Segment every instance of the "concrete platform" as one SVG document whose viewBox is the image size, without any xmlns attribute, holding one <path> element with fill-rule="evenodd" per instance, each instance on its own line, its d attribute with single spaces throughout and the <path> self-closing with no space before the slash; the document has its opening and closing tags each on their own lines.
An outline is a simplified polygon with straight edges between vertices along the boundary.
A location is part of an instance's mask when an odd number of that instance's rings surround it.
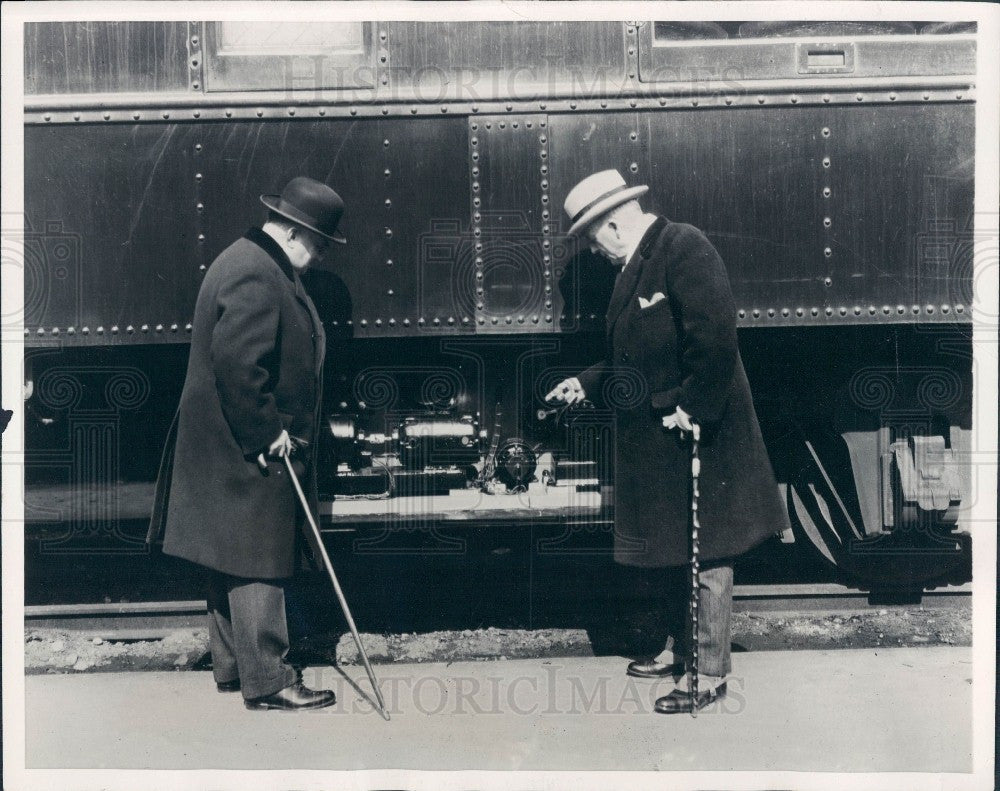
<svg viewBox="0 0 1000 791">
<path fill-rule="evenodd" d="M 26 677 L 26 756 L 28 768 L 293 769 L 456 769 L 805 770 L 831 772 L 966 772 L 972 770 L 971 650 L 962 646 L 857 650 L 762 652 L 736 655 L 729 696 L 693 718 L 688 715 L 663 716 L 651 713 L 653 701 L 670 690 L 673 684 L 626 679 L 623 659 L 613 657 L 376 666 L 393 720 L 385 722 L 365 700 L 370 688 L 362 668 L 308 668 L 304 676 L 309 685 L 334 687 L 339 703 L 330 709 L 297 714 L 246 711 L 238 694 L 218 694 L 208 672 L 140 673 L 98 673 Z"/>
</svg>

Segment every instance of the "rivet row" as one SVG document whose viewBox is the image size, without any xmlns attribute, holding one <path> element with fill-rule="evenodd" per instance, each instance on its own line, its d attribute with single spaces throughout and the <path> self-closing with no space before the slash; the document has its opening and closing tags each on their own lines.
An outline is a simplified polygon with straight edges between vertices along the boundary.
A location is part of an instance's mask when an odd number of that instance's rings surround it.
<svg viewBox="0 0 1000 791">
<path fill-rule="evenodd" d="M 929 304 L 923 305 L 913 304 L 908 311 L 906 306 L 901 304 L 895 306 L 887 305 L 878 306 L 872 305 L 865 307 L 858 305 L 850 307 L 843 305 L 836 307 L 830 306 L 820 307 L 772 308 L 741 308 L 736 312 L 739 319 L 759 319 L 766 313 L 767 317 L 774 318 L 779 314 L 783 318 L 789 318 L 794 311 L 795 316 L 801 318 L 808 314 L 815 317 L 822 313 L 829 317 L 839 314 L 842 318 L 851 315 L 860 317 L 866 313 L 870 316 L 885 315 L 934 315 L 938 313 L 949 315 L 953 311 L 958 314 L 965 313 L 965 306 L 961 304 L 951 305 L 946 303 L 939 305 Z"/>
<path fill-rule="evenodd" d="M 34 333 L 41 336 L 48 334 L 58 336 L 64 332 L 68 335 L 91 335 L 91 329 L 89 325 L 84 325 L 78 329 L 74 324 L 63 329 L 57 326 L 50 329 L 43 327 L 35 328 Z M 142 333 L 148 333 L 152 330 L 156 333 L 163 333 L 167 328 L 161 322 L 154 325 L 143 323 L 137 328 L 133 324 L 126 325 L 124 332 L 128 334 L 134 334 L 137 330 Z M 112 334 L 120 334 L 120 325 L 112 325 L 108 331 Z M 106 331 L 104 325 L 100 325 L 95 328 L 96 334 L 104 335 Z M 169 330 L 176 333 L 180 327 L 177 323 L 169 324 Z M 184 326 L 187 331 L 191 331 L 192 325 L 189 323 Z M 28 328 L 23 331 L 26 336 L 32 331 Z"/>
<path fill-rule="evenodd" d="M 541 178 L 539 183 L 541 191 L 540 198 L 543 218 L 547 219 L 549 215 L 547 207 L 550 199 L 549 191 L 548 168 L 547 162 L 549 154 L 548 147 L 548 135 L 543 133 L 538 136 L 539 143 L 540 171 Z M 550 226 L 546 221 L 542 227 L 542 233 L 544 237 L 548 237 L 550 233 Z M 550 275 L 547 264 L 546 267 L 546 280 Z M 540 126 L 544 127 L 546 123 L 542 122 Z M 546 246 L 548 242 L 546 239 Z"/>
<path fill-rule="evenodd" d="M 472 132 L 469 143 L 471 154 L 472 164 L 470 168 L 470 178 L 472 186 L 472 229 L 473 235 L 476 240 L 474 247 L 475 253 L 474 261 L 476 288 L 477 297 L 481 297 L 484 292 L 482 284 L 484 278 L 482 250 L 483 246 L 480 240 L 482 234 L 481 221 L 482 217 L 479 208 L 481 204 L 481 198 L 479 194 L 481 171 L 478 164 L 479 158 L 478 146 L 480 141 L 476 133 L 479 129 L 479 123 L 472 121 L 469 126 Z M 482 311 L 484 306 L 482 300 L 477 298 L 476 309 L 478 311 Z M 493 123 L 488 120 L 485 124 L 486 130 L 492 130 Z M 484 320 L 480 317 L 478 323 L 482 324 Z"/>
<path fill-rule="evenodd" d="M 78 122 L 102 119 L 106 121 L 154 121 L 160 118 L 232 118 L 236 116 L 255 115 L 260 119 L 265 113 L 287 117 L 325 117 L 337 111 L 335 107 L 306 105 L 232 108 L 207 105 L 203 108 L 137 108 L 117 107 L 114 112 L 107 110 L 90 111 L 41 109 L 28 111 L 25 118 L 28 123 L 49 123 Z M 712 107 L 722 104 L 726 106 L 749 104 L 761 105 L 787 102 L 793 105 L 817 103 L 829 104 L 835 100 L 832 94 L 825 93 L 817 97 L 793 93 L 786 93 L 745 95 L 735 94 L 680 97 L 646 94 L 636 98 L 614 100 L 616 107 L 665 107 L 673 101 L 676 106 Z M 365 106 L 360 110 L 355 105 L 346 108 L 350 116 L 365 114 L 398 115 L 479 113 L 483 109 L 478 102 L 436 105 L 430 102 L 414 103 L 408 102 Z M 844 92 L 836 96 L 840 102 L 895 102 L 908 97 L 929 101 L 933 98 L 960 102 L 973 99 L 970 90 L 941 89 L 937 92 L 905 92 L 898 89 L 887 92 Z M 607 109 L 611 104 L 608 100 L 590 101 L 569 98 L 554 109 L 547 102 L 518 104 L 506 103 L 501 106 L 506 113 L 553 109 L 572 112 L 591 112 L 598 108 Z M 201 80 L 191 82 L 192 89 L 201 91 Z M 498 102 L 495 111 L 501 111 Z"/>
<path fill-rule="evenodd" d="M 200 28 L 200 23 L 196 22 L 189 22 L 188 24 L 189 80 L 189 88 L 193 91 L 201 91 L 202 85 L 203 58 L 202 54 Z"/>
<path fill-rule="evenodd" d="M 390 57 L 388 43 L 388 32 L 384 27 L 379 30 L 379 49 L 378 53 L 379 67 L 379 81 L 381 86 L 386 87 L 389 85 L 389 73 L 390 75 L 389 60 Z"/>
</svg>

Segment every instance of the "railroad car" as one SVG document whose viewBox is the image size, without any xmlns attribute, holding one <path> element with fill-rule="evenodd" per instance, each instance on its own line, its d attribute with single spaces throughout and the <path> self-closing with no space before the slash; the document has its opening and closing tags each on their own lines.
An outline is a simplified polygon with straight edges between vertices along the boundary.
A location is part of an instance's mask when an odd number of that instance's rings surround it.
<svg viewBox="0 0 1000 791">
<path fill-rule="evenodd" d="M 641 384 L 619 377 L 585 409 L 553 415 L 540 399 L 554 383 L 592 363 L 599 353 L 614 271 L 565 235 L 562 201 L 572 184 L 598 169 L 617 168 L 631 184 L 648 184 L 647 208 L 703 229 L 727 265 L 738 310 L 739 338 L 770 454 L 794 529 L 779 539 L 815 554 L 862 588 L 908 590 L 969 580 L 971 547 L 973 255 L 980 243 L 974 222 L 975 24 L 935 22 L 357 21 L 38 22 L 25 25 L 24 239 L 5 233 L 24 261 L 27 520 L 61 525 L 48 551 L 93 548 L 109 537 L 131 552 L 142 542 L 119 525 L 145 508 L 183 379 L 193 306 L 202 277 L 215 256 L 263 213 L 257 198 L 302 173 L 329 183 L 346 199 L 345 246 L 307 280 L 329 334 L 323 457 L 324 526 L 368 525 L 356 548 L 393 551 L 395 527 L 423 529 L 422 552 L 455 546 L 439 528 L 452 501 L 467 518 L 512 529 L 529 522 L 557 527 L 550 550 L 608 552 L 614 473 L 609 463 L 615 400 L 634 398 Z"/>
</svg>

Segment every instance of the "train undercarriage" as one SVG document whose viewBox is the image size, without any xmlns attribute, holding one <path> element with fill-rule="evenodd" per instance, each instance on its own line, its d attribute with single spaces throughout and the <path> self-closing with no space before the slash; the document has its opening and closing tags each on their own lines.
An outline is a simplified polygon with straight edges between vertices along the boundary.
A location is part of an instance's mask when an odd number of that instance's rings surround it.
<svg viewBox="0 0 1000 791">
<path fill-rule="evenodd" d="M 592 335 L 523 339 L 506 344 L 430 339 L 342 341 L 328 373 L 318 474 L 324 530 L 362 529 L 357 548 L 392 545 L 384 536 L 394 531 L 421 538 L 393 544 L 400 553 L 425 551 L 443 525 L 495 523 L 500 529 L 563 521 L 584 537 L 589 552 L 609 554 L 614 497 L 613 414 L 600 403 L 554 415 L 538 394 L 557 373 L 584 367 L 600 339 Z M 822 560 L 844 583 L 870 591 L 877 597 L 911 599 L 927 588 L 967 582 L 971 577 L 971 529 L 968 497 L 975 468 L 971 429 L 972 341 L 963 327 L 744 329 L 739 340 L 768 451 L 791 516 L 792 531 L 776 534 L 773 541 L 795 545 L 789 562 Z M 107 545 L 148 503 L 162 445 L 182 383 L 186 346 L 39 351 L 29 356 L 27 522 L 48 526 L 45 552 L 66 554 Z M 59 490 L 77 493 L 54 508 L 44 500 Z M 143 552 L 133 532 L 123 548 Z M 379 367 L 369 363 L 390 356 L 397 362 Z"/>
</svg>

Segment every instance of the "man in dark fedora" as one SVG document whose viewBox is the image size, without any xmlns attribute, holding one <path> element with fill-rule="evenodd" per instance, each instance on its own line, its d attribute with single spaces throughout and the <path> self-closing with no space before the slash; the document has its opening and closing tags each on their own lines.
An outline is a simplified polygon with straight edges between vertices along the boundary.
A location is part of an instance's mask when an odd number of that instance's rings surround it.
<svg viewBox="0 0 1000 791">
<path fill-rule="evenodd" d="M 180 404 L 163 453 L 148 541 L 163 537 L 163 551 L 209 568 L 208 621 L 215 681 L 220 692 L 241 691 L 248 709 L 318 709 L 336 702 L 332 690 L 308 690 L 285 659 L 289 647 L 283 586 L 294 573 L 304 546 L 301 528 L 304 518 L 282 457 L 291 455 L 315 513 L 317 503 L 315 457 L 325 344 L 323 327 L 298 275 L 325 256 L 330 242 L 346 243 L 337 228 L 345 206 L 335 190 L 308 177 L 291 179 L 280 195 L 260 196 L 269 213 L 263 228 L 253 228 L 223 251 L 208 268 L 195 305 L 188 367 Z"/>
<path fill-rule="evenodd" d="M 686 578 L 691 518 L 690 448 L 680 431 L 691 432 L 693 421 L 701 428 L 699 621 L 699 694 L 694 702 L 684 683 L 655 702 L 655 712 L 672 713 L 701 708 L 726 694 L 726 677 L 730 670 L 730 625 L 734 558 L 788 524 L 763 442 L 737 343 L 735 308 L 725 268 L 715 248 L 699 229 L 644 212 L 637 200 L 649 187 L 628 185 L 615 169 L 589 175 L 569 192 L 563 205 L 570 219 L 569 235 L 584 235 L 592 250 L 623 269 L 616 281 L 606 317 L 605 359 L 583 372 L 562 382 L 546 398 L 571 404 L 606 392 L 615 412 L 615 560 L 621 564 L 655 570 L 671 582 L 665 607 L 676 612 L 686 604 L 691 582 Z M 640 678 L 681 678 L 687 669 L 683 661 L 658 661 L 655 657 L 630 663 L 626 673 Z M 686 650 L 692 628 L 689 616 L 683 633 L 674 637 Z"/>
</svg>

